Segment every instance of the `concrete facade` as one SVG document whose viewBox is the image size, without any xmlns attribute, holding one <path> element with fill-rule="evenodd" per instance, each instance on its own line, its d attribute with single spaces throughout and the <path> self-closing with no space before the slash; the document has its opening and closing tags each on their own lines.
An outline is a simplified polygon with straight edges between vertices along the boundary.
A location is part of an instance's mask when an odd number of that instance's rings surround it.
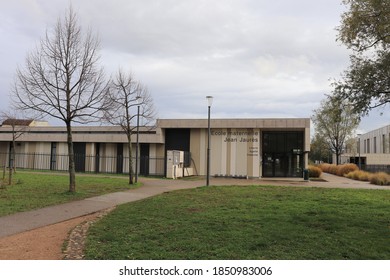
<svg viewBox="0 0 390 280">
<path fill-rule="evenodd" d="M 360 155 L 360 162 L 364 167 L 375 166 L 383 166 L 384 170 L 390 170 L 390 125 L 389 125 L 370 131 L 364 134 L 359 135 L 356 139 L 356 148 L 341 156 L 341 163 L 345 163 L 352 162 L 359 164 L 359 153 Z"/>
<path fill-rule="evenodd" d="M 268 177 L 277 176 L 296 176 L 307 166 L 310 147 L 310 119 L 212 119 L 211 124 L 211 176 L 262 177 L 265 169 Z M 141 145 L 140 156 L 146 157 L 149 162 L 146 168 L 149 174 L 160 174 L 165 165 L 167 149 L 182 150 L 189 153 L 190 159 L 182 171 L 187 175 L 206 175 L 207 140 L 208 134 L 206 119 L 159 119 L 153 128 L 140 128 L 139 141 Z M 73 140 L 78 150 L 82 155 L 82 171 L 89 172 L 104 172 L 129 173 L 129 166 L 127 156 L 127 139 L 120 127 L 106 126 L 83 126 L 73 128 Z M 33 168 L 38 166 L 42 169 L 67 170 L 67 160 L 66 127 L 58 127 L 46 126 L 44 127 L 29 127 L 17 140 L 15 150 L 18 155 L 30 155 L 26 157 L 18 156 L 15 160 L 18 168 Z M 12 137 L 12 133 L 9 127 L 0 127 L 0 165 L 7 165 Z M 290 148 L 282 153 L 271 151 L 265 154 L 267 148 L 263 142 L 266 134 L 278 135 L 285 139 L 282 145 Z M 293 146 L 285 135 L 297 134 L 302 141 Z M 133 157 L 135 157 L 136 137 L 134 134 L 132 140 Z M 281 169 L 284 173 L 278 173 L 276 169 Z M 159 163 L 155 162 L 150 159 L 159 159 Z M 263 164 L 268 164 L 267 170 Z"/>
</svg>

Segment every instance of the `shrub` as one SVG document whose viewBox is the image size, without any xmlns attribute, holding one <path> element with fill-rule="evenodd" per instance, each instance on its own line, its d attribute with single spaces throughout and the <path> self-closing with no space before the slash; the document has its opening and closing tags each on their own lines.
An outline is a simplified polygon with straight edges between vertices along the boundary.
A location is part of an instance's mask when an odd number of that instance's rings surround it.
<svg viewBox="0 0 390 280">
<path fill-rule="evenodd" d="M 323 172 L 324 172 L 340 176 L 343 176 L 353 171 L 359 170 L 358 166 L 355 164 L 345 164 L 341 165 L 329 164 L 321 164 L 319 166 Z"/>
<path fill-rule="evenodd" d="M 321 164 L 318 166 L 322 171 L 327 173 L 331 173 L 331 170 L 333 166 L 334 166 L 336 165 L 326 163 L 322 163 L 324 164 Z"/>
<path fill-rule="evenodd" d="M 318 167 L 310 165 L 308 166 L 309 176 L 309 177 L 314 178 L 319 178 L 321 176 L 322 172 L 322 170 Z"/>
<path fill-rule="evenodd" d="M 334 164 L 333 164 L 330 166 L 329 173 L 336 175 L 337 175 L 338 171 L 338 166 Z"/>
<path fill-rule="evenodd" d="M 350 179 L 352 179 L 362 181 L 370 181 L 372 174 L 368 172 L 360 170 L 357 170 L 350 172 L 344 176 Z"/>
<path fill-rule="evenodd" d="M 356 171 L 354 172 L 358 172 L 358 177 L 360 181 L 370 181 L 371 177 L 372 177 L 372 173 L 371 173 L 364 171 Z"/>
<path fill-rule="evenodd" d="M 379 185 L 390 185 L 390 175 L 384 172 L 379 172 L 374 174 L 373 174 L 370 179 L 370 183 L 372 184 Z"/>
<path fill-rule="evenodd" d="M 351 172 L 359 170 L 358 166 L 355 164 L 345 164 L 337 166 L 336 173 L 336 175 L 341 176 L 343 176 Z"/>
<path fill-rule="evenodd" d="M 350 179 L 359 180 L 358 178 L 358 174 L 356 173 L 359 171 L 355 171 L 351 172 L 345 175 L 346 178 Z"/>
</svg>

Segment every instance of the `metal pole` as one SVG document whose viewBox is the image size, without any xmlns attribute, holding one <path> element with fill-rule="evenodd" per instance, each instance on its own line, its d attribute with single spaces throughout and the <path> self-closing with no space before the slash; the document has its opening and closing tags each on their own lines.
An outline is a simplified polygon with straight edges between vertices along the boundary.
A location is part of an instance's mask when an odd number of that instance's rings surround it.
<svg viewBox="0 0 390 280">
<path fill-rule="evenodd" d="M 209 186 L 210 178 L 210 133 L 211 135 L 210 126 L 210 116 L 211 106 L 208 106 L 208 140 L 207 157 L 207 173 L 206 186 Z"/>
<path fill-rule="evenodd" d="M 139 142 L 139 117 L 140 105 L 138 105 L 137 108 L 137 129 L 136 146 L 136 156 L 135 173 L 135 181 L 137 184 L 138 180 L 138 158 Z"/>
</svg>

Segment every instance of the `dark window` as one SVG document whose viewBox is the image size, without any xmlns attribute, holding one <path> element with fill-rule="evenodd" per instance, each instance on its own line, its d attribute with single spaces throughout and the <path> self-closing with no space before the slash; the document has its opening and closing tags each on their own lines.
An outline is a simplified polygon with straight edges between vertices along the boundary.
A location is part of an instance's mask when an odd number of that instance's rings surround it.
<svg viewBox="0 0 390 280">
<path fill-rule="evenodd" d="M 167 129 L 165 139 L 166 137 L 165 147 L 166 145 L 166 150 L 175 150 L 186 151 L 190 151 L 190 129 Z"/>
<path fill-rule="evenodd" d="M 370 153 L 370 139 L 367 139 L 367 153 Z"/>
<path fill-rule="evenodd" d="M 141 143 L 140 146 L 140 174 L 144 176 L 148 176 L 149 174 L 149 161 L 150 145 L 147 143 Z"/>
<path fill-rule="evenodd" d="M 57 150 L 56 152 L 57 148 L 57 143 L 53 142 L 51 144 L 51 155 L 50 170 L 56 170 L 56 166 Z"/>
<path fill-rule="evenodd" d="M 367 143 L 366 142 L 368 141 L 364 140 L 364 153 L 367 153 Z"/>
<path fill-rule="evenodd" d="M 262 149 L 263 153 L 262 157 L 263 161 L 263 177 L 301 177 L 303 168 L 303 146 L 304 132 L 263 132 L 263 144 Z"/>
<path fill-rule="evenodd" d="M 120 174 L 123 173 L 123 143 L 118 143 L 117 146 L 117 164 L 116 173 Z"/>
<path fill-rule="evenodd" d="M 100 143 L 96 143 L 95 145 L 96 149 L 95 158 L 95 171 L 96 173 L 100 172 Z"/>
<path fill-rule="evenodd" d="M 86 143 L 82 143 L 76 142 L 78 143 L 74 143 L 74 150 L 75 166 L 76 172 L 85 172 L 85 167 L 86 149 Z"/>
</svg>

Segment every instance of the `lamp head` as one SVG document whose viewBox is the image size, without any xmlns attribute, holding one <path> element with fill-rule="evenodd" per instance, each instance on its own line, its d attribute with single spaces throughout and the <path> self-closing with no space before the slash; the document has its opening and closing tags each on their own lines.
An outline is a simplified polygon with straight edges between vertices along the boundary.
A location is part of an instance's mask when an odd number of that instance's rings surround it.
<svg viewBox="0 0 390 280">
<path fill-rule="evenodd" d="M 213 97 L 211 96 L 206 96 L 207 102 L 208 102 L 208 106 L 211 107 L 213 102 Z"/>
</svg>

